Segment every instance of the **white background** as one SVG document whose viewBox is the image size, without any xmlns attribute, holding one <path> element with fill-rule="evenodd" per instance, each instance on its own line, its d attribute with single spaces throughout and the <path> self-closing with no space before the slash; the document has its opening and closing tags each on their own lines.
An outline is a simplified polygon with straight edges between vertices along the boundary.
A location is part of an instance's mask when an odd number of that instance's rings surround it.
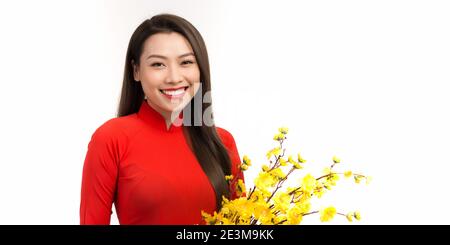
<svg viewBox="0 0 450 245">
<path fill-rule="evenodd" d="M 290 154 L 302 153 L 313 173 L 330 164 L 333 154 L 342 158 L 341 170 L 352 169 L 373 176 L 372 185 L 357 185 L 345 180 L 317 205 L 333 204 L 341 211 L 361 210 L 363 220 L 356 224 L 448 224 L 450 219 L 448 189 L 450 141 L 449 93 L 450 71 L 450 4 L 446 1 L 244 1 L 11 1 L 0 1 L 0 224 L 78 224 L 82 166 L 90 137 L 97 127 L 114 116 L 118 102 L 126 50 L 131 33 L 145 19 L 162 12 L 178 14 L 191 21 L 201 32 L 207 44 L 211 62 L 214 109 L 217 124 L 234 134 L 241 156 L 248 155 L 256 165 L 245 174 L 249 183 L 264 161 L 266 151 L 275 146 L 272 137 L 280 126 L 290 127 L 287 147 Z M 318 224 L 318 216 L 304 218 L 304 224 Z M 332 224 L 348 224 L 343 218 L 336 217 Z M 117 219 L 113 216 L 112 223 L 116 225 Z"/>
</svg>

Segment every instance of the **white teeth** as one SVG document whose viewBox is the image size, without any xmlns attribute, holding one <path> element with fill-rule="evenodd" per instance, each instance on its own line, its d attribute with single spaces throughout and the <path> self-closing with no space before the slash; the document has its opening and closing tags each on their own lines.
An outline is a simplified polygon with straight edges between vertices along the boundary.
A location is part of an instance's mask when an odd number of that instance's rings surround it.
<svg viewBox="0 0 450 245">
<path fill-rule="evenodd" d="M 182 89 L 174 90 L 162 90 L 163 93 L 168 95 L 175 96 L 183 94 L 185 92 L 185 88 L 180 88 Z"/>
</svg>

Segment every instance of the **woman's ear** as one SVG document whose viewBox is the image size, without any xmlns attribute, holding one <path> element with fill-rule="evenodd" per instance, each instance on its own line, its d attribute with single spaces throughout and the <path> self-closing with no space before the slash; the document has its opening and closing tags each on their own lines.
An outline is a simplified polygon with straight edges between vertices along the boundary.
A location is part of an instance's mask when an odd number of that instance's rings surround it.
<svg viewBox="0 0 450 245">
<path fill-rule="evenodd" d="M 138 82 L 140 81 L 139 66 L 140 65 L 135 64 L 134 60 L 131 60 L 132 67 L 133 69 L 133 73 L 134 79 L 137 83 Z"/>
</svg>

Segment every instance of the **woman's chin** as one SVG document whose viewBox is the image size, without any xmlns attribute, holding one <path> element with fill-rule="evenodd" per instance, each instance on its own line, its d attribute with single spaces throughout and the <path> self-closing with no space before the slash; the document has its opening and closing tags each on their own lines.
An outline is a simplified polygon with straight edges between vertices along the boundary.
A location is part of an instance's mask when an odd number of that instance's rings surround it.
<svg viewBox="0 0 450 245">
<path fill-rule="evenodd" d="M 168 112 L 173 113 L 179 112 L 184 109 L 184 108 L 187 104 L 187 103 L 183 101 L 175 102 L 172 101 L 170 104 L 168 104 L 164 107 Z"/>
</svg>

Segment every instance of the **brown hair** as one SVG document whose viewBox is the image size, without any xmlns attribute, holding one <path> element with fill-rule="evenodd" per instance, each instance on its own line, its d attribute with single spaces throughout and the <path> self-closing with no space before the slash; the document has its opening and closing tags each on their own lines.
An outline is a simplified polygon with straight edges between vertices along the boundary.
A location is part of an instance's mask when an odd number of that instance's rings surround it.
<svg viewBox="0 0 450 245">
<path fill-rule="evenodd" d="M 194 52 L 200 70 L 201 94 L 203 98 L 211 89 L 209 61 L 206 46 L 201 35 L 195 27 L 185 19 L 175 15 L 167 14 L 160 14 L 146 20 L 138 26 L 131 37 L 128 47 L 126 57 L 122 89 L 118 112 L 118 116 L 125 116 L 137 112 L 144 98 L 144 94 L 141 83 L 134 81 L 133 70 L 133 63 L 138 66 L 142 52 L 144 42 L 152 35 L 159 33 L 166 33 L 175 32 L 180 34 L 188 40 Z M 216 129 L 213 123 L 208 123 L 213 126 L 208 126 L 203 123 L 199 126 L 195 126 L 194 120 L 202 119 L 206 109 L 211 108 L 211 98 L 209 97 L 208 103 L 203 103 L 201 110 L 195 107 L 192 99 L 186 107 L 190 108 L 190 115 L 188 124 L 193 126 L 184 127 L 187 133 L 186 137 L 193 151 L 203 170 L 208 177 L 215 191 L 216 197 L 216 206 L 218 210 L 221 207 L 222 195 L 229 197 L 229 191 L 225 176 L 231 174 L 231 165 L 229 156 L 226 149 L 217 134 Z"/>
</svg>

